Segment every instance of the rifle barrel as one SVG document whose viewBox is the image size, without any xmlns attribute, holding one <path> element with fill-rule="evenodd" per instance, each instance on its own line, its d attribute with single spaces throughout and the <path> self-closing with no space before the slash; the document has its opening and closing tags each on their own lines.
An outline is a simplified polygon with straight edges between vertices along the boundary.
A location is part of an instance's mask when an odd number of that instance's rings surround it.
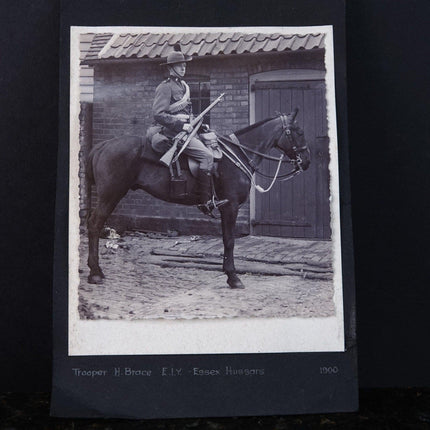
<svg viewBox="0 0 430 430">
<path fill-rule="evenodd" d="M 224 95 L 224 93 L 223 93 L 213 102 L 195 118 L 192 120 L 190 124 L 193 126 L 199 122 L 209 110 L 210 110 L 218 103 L 219 103 Z"/>
</svg>

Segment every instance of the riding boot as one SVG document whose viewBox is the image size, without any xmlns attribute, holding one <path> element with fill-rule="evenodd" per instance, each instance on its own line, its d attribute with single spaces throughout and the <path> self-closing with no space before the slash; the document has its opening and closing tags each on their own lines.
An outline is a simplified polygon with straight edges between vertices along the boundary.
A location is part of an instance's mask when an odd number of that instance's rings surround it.
<svg viewBox="0 0 430 430">
<path fill-rule="evenodd" d="M 212 188 L 212 176 L 210 172 L 202 170 L 199 170 L 197 179 L 198 187 L 199 199 L 200 203 L 197 207 L 206 215 L 211 215 L 213 209 L 218 208 L 228 203 L 228 199 L 218 200 L 213 197 Z"/>
</svg>

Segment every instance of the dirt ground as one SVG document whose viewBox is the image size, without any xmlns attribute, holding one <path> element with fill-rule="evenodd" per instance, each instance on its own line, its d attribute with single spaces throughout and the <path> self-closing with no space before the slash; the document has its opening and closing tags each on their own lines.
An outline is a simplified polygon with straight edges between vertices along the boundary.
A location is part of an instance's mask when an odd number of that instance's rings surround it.
<svg viewBox="0 0 430 430">
<path fill-rule="evenodd" d="M 222 270 L 222 238 L 189 236 L 171 237 L 163 234 L 127 232 L 121 238 L 113 233 L 109 238 L 100 240 L 100 264 L 106 277 L 102 285 L 88 284 L 87 279 L 89 271 L 86 263 L 88 248 L 86 236 L 81 236 L 80 259 L 79 311 L 81 319 L 143 319 L 166 318 L 170 319 L 254 317 L 326 317 L 334 315 L 332 271 L 326 264 L 310 264 L 301 260 L 289 261 L 278 252 L 279 260 L 275 264 L 263 257 L 252 258 L 244 250 L 251 248 L 245 238 L 238 239 L 235 253 L 237 270 L 245 286 L 244 290 L 231 290 L 226 282 L 226 277 Z M 269 256 L 275 252 L 279 243 L 267 240 L 260 245 L 253 245 L 252 249 L 261 248 L 260 255 Z M 309 242 L 303 241 L 303 247 L 309 247 Z M 300 242 L 296 241 L 294 245 L 300 248 Z M 253 244 L 260 244 L 253 239 Z"/>
</svg>

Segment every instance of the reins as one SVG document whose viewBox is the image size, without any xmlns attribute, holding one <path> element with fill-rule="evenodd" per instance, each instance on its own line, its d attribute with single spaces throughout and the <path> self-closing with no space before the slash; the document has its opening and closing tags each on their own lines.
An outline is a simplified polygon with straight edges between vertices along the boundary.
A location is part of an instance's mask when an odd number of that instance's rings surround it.
<svg viewBox="0 0 430 430">
<path fill-rule="evenodd" d="M 274 161 L 279 161 L 279 158 L 265 154 L 241 144 L 237 138 L 234 134 L 230 134 L 228 139 L 225 135 L 221 138 L 223 139 L 218 138 L 218 141 L 224 144 L 225 146 L 225 144 L 222 140 L 223 140 L 227 141 L 227 142 L 232 144 L 235 146 L 239 147 L 242 151 L 245 150 L 260 156 L 266 159 Z M 293 160 L 285 160 L 282 162 L 286 163 L 290 163 L 290 164 L 294 162 Z M 250 165 L 252 166 L 253 162 L 247 157 L 251 162 Z M 243 155 L 247 156 L 245 153 Z"/>
<path fill-rule="evenodd" d="M 258 192 L 263 193 L 270 191 L 276 181 L 279 172 L 283 157 L 283 153 L 278 160 L 274 157 L 278 162 L 278 166 L 274 177 L 273 178 L 272 182 L 268 188 L 264 189 L 255 182 L 253 172 L 251 172 L 239 157 L 234 152 L 234 151 L 219 139 L 218 140 L 223 146 L 226 149 L 222 150 L 223 154 L 247 176 Z M 230 152 L 224 151 L 226 150 Z"/>
<path fill-rule="evenodd" d="M 227 139 L 224 135 L 222 139 L 218 138 L 218 143 L 220 143 L 223 154 L 250 179 L 251 182 L 259 193 L 266 193 L 272 188 L 277 179 L 281 179 L 282 182 L 292 179 L 295 176 L 303 171 L 301 166 L 302 160 L 299 153 L 306 150 L 307 146 L 299 148 L 292 146 L 296 156 L 296 160 L 283 160 L 285 154 L 283 154 L 278 158 L 265 154 L 241 144 L 238 139 L 233 133 Z M 277 161 L 278 163 L 276 171 L 274 176 L 266 175 L 259 171 L 253 159 L 249 158 L 245 151 L 250 152 L 268 160 Z M 256 184 L 253 173 L 255 173 L 273 180 L 267 190 Z M 226 143 L 227 142 L 237 147 L 238 147 L 246 158 L 247 162 L 254 172 L 249 169 L 241 159 Z M 281 164 L 286 162 L 295 165 L 295 169 L 289 173 L 279 176 Z M 280 138 L 285 131 L 287 138 L 291 143 L 291 132 L 285 119 L 284 115 L 280 115 L 283 125 Z"/>
</svg>

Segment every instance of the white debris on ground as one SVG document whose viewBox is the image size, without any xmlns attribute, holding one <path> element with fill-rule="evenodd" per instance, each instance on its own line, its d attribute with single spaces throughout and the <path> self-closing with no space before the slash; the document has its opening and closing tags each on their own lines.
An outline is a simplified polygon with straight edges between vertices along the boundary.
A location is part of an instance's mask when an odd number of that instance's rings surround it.
<svg viewBox="0 0 430 430">
<path fill-rule="evenodd" d="M 109 249 L 113 249 L 115 250 L 119 248 L 119 244 L 111 240 L 106 242 L 105 247 Z"/>
<path fill-rule="evenodd" d="M 116 231 L 115 229 L 109 227 L 105 227 L 102 234 L 102 237 L 108 239 L 120 239 L 121 237 Z"/>
</svg>

